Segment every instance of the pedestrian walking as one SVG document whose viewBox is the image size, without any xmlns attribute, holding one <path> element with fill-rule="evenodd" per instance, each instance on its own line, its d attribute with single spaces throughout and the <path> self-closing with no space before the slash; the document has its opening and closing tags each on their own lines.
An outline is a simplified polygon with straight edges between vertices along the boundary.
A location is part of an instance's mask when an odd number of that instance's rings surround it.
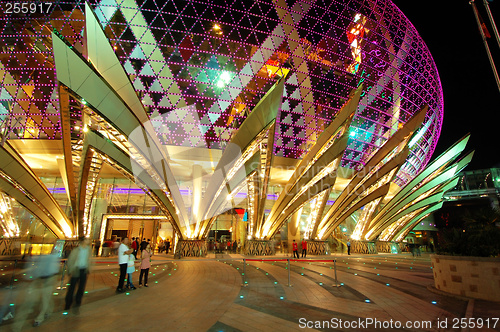
<svg viewBox="0 0 500 332">
<path fill-rule="evenodd" d="M 120 241 L 119 243 L 118 238 L 115 237 L 114 241 L 113 242 L 113 255 L 117 255 L 118 253 L 118 249 L 120 245 Z"/>
<path fill-rule="evenodd" d="M 294 238 L 292 245 L 293 255 L 294 259 L 296 257 L 297 259 L 300 258 L 298 252 L 298 245 L 295 240 Z"/>
<path fill-rule="evenodd" d="M 133 254 L 131 254 L 130 253 L 129 258 L 127 265 L 127 281 L 126 288 L 129 289 L 135 290 L 136 288 L 133 284 L 132 279 L 132 275 L 134 271 L 135 273 L 135 258 Z"/>
<path fill-rule="evenodd" d="M 137 259 L 138 245 L 138 244 L 135 237 L 132 238 L 132 242 L 131 246 L 133 250 L 133 254 L 135 259 Z"/>
<path fill-rule="evenodd" d="M 65 300 L 65 311 L 69 310 L 72 304 L 74 292 L 77 284 L 78 284 L 78 288 L 75 299 L 76 305 L 74 310 L 77 314 L 81 304 L 85 289 L 87 278 L 90 271 L 90 261 L 91 255 L 90 240 L 84 237 L 80 237 L 80 244 L 70 252 L 67 262 L 67 270 L 70 277 L 71 277 Z"/>
<path fill-rule="evenodd" d="M 38 256 L 29 256 L 27 260 L 27 269 L 25 273 L 26 284 L 23 292 L 22 301 L 17 308 L 19 309 L 15 312 L 14 322 L 11 329 L 13 331 L 22 331 L 27 320 L 34 308 L 38 305 L 40 310 L 34 321 L 33 326 L 40 326 L 43 321 L 52 313 L 53 309 L 54 296 L 52 294 L 55 287 L 56 277 L 60 269 L 60 252 L 53 250 L 51 254 Z"/>
<path fill-rule="evenodd" d="M 302 258 L 306 258 L 307 252 L 307 242 L 304 238 L 301 243 L 302 251 Z"/>
<path fill-rule="evenodd" d="M 124 282 L 127 271 L 129 255 L 133 252 L 133 249 L 129 248 L 128 243 L 129 245 L 129 239 L 126 237 L 122 239 L 122 243 L 120 245 L 118 249 L 118 262 L 120 270 L 120 275 L 118 285 L 116 291 L 120 293 L 124 292 Z"/>
<path fill-rule="evenodd" d="M 169 252 L 170 246 L 170 241 L 168 238 L 165 245 L 166 254 L 170 253 Z"/>
<path fill-rule="evenodd" d="M 350 255 L 351 243 L 349 239 L 347 242 L 347 249 L 348 255 Z"/>
<path fill-rule="evenodd" d="M 144 286 L 148 288 L 148 278 L 149 270 L 151 266 L 151 255 L 152 257 L 151 247 L 148 243 L 145 248 L 140 248 L 142 249 L 141 254 L 141 263 L 140 268 L 141 270 L 139 278 L 139 287 L 143 286 L 142 285 L 143 277 L 144 275 Z"/>
</svg>

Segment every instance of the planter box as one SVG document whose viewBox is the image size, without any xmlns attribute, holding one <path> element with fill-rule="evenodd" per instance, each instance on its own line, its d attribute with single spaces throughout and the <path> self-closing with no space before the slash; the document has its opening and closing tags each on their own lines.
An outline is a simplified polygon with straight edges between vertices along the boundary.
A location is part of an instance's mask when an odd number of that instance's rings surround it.
<svg viewBox="0 0 500 332">
<path fill-rule="evenodd" d="M 500 301 L 500 258 L 473 257 L 463 256 L 431 255 L 431 259 L 435 285 L 436 289 L 452 294 L 478 299 L 482 299 L 492 301 Z"/>
</svg>

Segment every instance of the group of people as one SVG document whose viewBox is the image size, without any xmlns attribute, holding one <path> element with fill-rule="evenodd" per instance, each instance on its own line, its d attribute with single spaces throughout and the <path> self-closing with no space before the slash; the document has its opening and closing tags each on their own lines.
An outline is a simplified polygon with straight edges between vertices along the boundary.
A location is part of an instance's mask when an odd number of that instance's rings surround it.
<svg viewBox="0 0 500 332">
<path fill-rule="evenodd" d="M 132 238 L 132 244 L 126 236 L 122 240 L 118 250 L 118 262 L 120 270 L 119 280 L 116 292 L 120 293 L 125 292 L 126 289 L 130 289 L 135 290 L 136 288 L 132 281 L 132 274 L 136 271 L 135 264 L 136 260 L 140 260 L 139 288 L 142 286 L 144 280 L 144 286 L 148 288 L 148 276 L 151 265 L 151 258 L 153 254 L 151 249 L 151 245 L 149 241 L 144 241 L 139 244 L 138 238 Z M 127 282 L 125 285 L 125 278 Z M 140 250 L 140 256 L 138 256 Z"/>
<path fill-rule="evenodd" d="M 411 243 L 410 243 L 406 246 L 408 246 L 408 251 L 411 252 L 413 257 L 417 256 L 421 256 L 421 251 L 420 246 L 419 244 Z"/>
<path fill-rule="evenodd" d="M 215 243 L 212 239 L 208 244 L 208 249 L 211 251 L 215 251 L 215 253 L 221 253 L 225 250 L 229 253 L 233 252 L 234 253 L 240 252 L 241 250 L 241 242 L 235 240 L 234 242 L 228 241 L 215 241 Z"/>
<path fill-rule="evenodd" d="M 164 252 L 167 254 L 168 254 L 170 250 L 171 244 L 169 239 L 165 239 L 167 240 L 161 240 L 158 244 L 158 253 L 160 253 Z"/>
<path fill-rule="evenodd" d="M 298 243 L 297 243 L 294 238 L 292 245 L 293 257 L 298 259 L 299 258 L 298 247 Z M 302 256 L 302 258 L 306 258 L 307 254 L 307 242 L 304 238 L 301 242 Z"/>
<path fill-rule="evenodd" d="M 136 270 L 135 266 L 136 260 L 140 260 L 140 265 L 139 288 L 143 285 L 144 280 L 144 287 L 148 287 L 148 276 L 151 265 L 151 256 L 153 255 L 149 241 L 142 241 L 139 245 L 138 238 L 134 238 L 131 244 L 128 238 L 123 238 L 119 246 L 117 251 L 120 274 L 117 290 L 117 292 L 125 292 L 124 285 L 126 279 L 127 281 L 126 288 L 131 289 L 136 289 L 132 280 L 132 275 Z M 88 274 L 90 273 L 91 263 L 91 252 L 90 239 L 81 236 L 78 246 L 72 250 L 67 260 L 67 272 L 70 277 L 70 282 L 65 299 L 65 311 L 69 311 L 73 304 L 74 299 L 76 304 L 73 307 L 73 312 L 78 313 L 84 293 Z M 39 325 L 43 319 L 41 318 L 35 321 L 35 325 Z M 140 254 L 138 259 L 139 250 Z"/>
</svg>

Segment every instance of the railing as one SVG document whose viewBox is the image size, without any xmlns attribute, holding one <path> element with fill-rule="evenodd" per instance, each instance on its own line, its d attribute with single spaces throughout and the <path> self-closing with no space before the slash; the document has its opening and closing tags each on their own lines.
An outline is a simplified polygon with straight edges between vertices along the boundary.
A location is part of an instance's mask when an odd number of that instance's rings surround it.
<svg viewBox="0 0 500 332">
<path fill-rule="evenodd" d="M 292 259 L 288 258 L 286 259 L 243 259 L 244 268 L 243 269 L 243 274 L 244 278 L 243 282 L 243 286 L 247 286 L 248 284 L 247 280 L 246 279 L 246 262 L 249 261 L 257 261 L 261 262 L 268 261 L 276 262 L 281 261 L 286 261 L 287 263 L 288 277 L 288 287 L 292 287 L 290 279 L 290 262 L 333 262 L 334 266 L 334 271 L 335 287 L 339 287 L 337 276 L 336 263 L 336 259 L 324 260 L 326 259 Z"/>
</svg>

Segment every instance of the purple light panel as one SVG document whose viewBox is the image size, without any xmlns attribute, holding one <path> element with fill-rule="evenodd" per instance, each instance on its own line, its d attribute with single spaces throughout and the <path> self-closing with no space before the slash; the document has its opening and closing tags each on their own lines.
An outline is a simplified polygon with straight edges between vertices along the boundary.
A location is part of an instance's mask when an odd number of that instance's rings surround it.
<svg viewBox="0 0 500 332">
<path fill-rule="evenodd" d="M 132 83 L 146 108 L 162 143 L 171 145 L 222 149 L 245 118 L 275 81 L 280 70 L 288 72 L 282 109 L 279 114 L 274 154 L 299 159 L 336 115 L 351 89 L 364 83 L 363 96 L 351 127 L 348 145 L 341 166 L 352 168 L 364 163 L 393 133 L 426 103 L 429 107 L 420 138 L 412 147 L 406 163 L 398 174 L 397 184 L 404 184 L 426 165 L 435 148 L 442 125 L 443 107 L 442 89 L 435 64 L 426 46 L 412 25 L 391 1 L 316 1 L 311 4 L 294 0 L 280 1 L 276 7 L 272 1 L 173 1 L 144 0 L 117 2 L 90 0 L 91 4 Z M 11 124 L 10 138 L 37 138 L 60 139 L 58 91 L 51 50 L 50 33 L 55 28 L 83 54 L 84 1 L 57 1 L 47 15 L 0 17 L 1 72 L 0 79 L 0 116 Z"/>
</svg>

